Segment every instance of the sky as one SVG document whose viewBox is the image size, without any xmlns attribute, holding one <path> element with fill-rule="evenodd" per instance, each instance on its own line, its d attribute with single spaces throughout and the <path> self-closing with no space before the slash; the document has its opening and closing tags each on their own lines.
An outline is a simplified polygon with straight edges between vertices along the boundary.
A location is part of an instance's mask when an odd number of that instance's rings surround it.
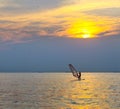
<svg viewBox="0 0 120 109">
<path fill-rule="evenodd" d="M 56 72 L 69 71 L 68 64 L 73 64 L 77 70 L 82 71 L 89 72 L 93 71 L 98 72 L 102 71 L 103 72 L 113 72 L 120 71 L 120 10 L 120 0 L 0 0 L 0 72 Z"/>
</svg>

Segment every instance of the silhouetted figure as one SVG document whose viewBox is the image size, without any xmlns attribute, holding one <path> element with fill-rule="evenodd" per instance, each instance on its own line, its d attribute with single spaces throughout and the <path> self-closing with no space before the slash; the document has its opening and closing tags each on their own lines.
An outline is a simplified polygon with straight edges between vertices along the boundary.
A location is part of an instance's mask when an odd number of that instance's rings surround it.
<svg viewBox="0 0 120 109">
<path fill-rule="evenodd" d="M 81 72 L 77 72 L 77 71 L 73 66 L 72 64 L 69 64 L 69 67 L 74 77 L 78 78 L 78 80 L 81 80 Z"/>
<path fill-rule="evenodd" d="M 78 80 L 81 80 L 81 72 L 79 72 L 77 78 L 78 76 Z"/>
</svg>

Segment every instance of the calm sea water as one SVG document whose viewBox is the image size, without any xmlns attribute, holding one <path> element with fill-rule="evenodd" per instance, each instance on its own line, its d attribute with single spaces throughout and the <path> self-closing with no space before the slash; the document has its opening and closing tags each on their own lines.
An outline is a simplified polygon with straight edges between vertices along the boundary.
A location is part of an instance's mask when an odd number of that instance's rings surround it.
<svg viewBox="0 0 120 109">
<path fill-rule="evenodd" d="M 71 73 L 0 73 L 0 109 L 120 109 L 120 73 L 82 73 L 82 80 L 78 81 L 77 79 L 73 77 Z"/>
</svg>

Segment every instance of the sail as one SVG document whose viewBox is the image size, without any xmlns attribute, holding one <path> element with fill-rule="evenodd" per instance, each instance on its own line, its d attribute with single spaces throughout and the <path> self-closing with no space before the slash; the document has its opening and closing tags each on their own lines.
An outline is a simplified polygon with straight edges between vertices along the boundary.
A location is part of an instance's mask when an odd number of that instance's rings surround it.
<svg viewBox="0 0 120 109">
<path fill-rule="evenodd" d="M 73 75 L 73 76 L 78 77 L 78 72 L 77 71 L 72 64 L 69 64 L 69 67 Z"/>
</svg>

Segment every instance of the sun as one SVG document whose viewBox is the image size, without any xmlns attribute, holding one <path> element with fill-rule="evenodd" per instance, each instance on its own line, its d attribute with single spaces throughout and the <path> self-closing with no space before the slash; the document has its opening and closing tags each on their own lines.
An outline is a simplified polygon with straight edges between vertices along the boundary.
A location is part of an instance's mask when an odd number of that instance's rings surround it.
<svg viewBox="0 0 120 109">
<path fill-rule="evenodd" d="M 91 35 L 89 34 L 84 34 L 83 33 L 82 38 L 91 38 Z"/>
<path fill-rule="evenodd" d="M 91 33 L 83 33 L 81 36 L 81 38 L 85 39 L 96 38 L 97 38 L 97 35 L 95 35 Z"/>
<path fill-rule="evenodd" d="M 72 23 L 71 24 L 66 31 L 66 32 L 68 36 L 69 37 L 73 38 L 88 39 L 97 38 L 99 33 L 101 33 L 99 32 L 103 30 L 100 28 L 99 29 L 99 25 L 98 27 L 95 22 L 91 21 L 88 20 L 88 21 L 81 20 L 83 21 L 77 20 L 79 21 L 76 21 Z"/>
<path fill-rule="evenodd" d="M 87 33 L 83 33 L 81 34 L 74 35 L 71 37 L 76 38 L 81 38 L 86 39 L 93 38 L 95 37 L 91 35 L 93 34 Z"/>
</svg>

